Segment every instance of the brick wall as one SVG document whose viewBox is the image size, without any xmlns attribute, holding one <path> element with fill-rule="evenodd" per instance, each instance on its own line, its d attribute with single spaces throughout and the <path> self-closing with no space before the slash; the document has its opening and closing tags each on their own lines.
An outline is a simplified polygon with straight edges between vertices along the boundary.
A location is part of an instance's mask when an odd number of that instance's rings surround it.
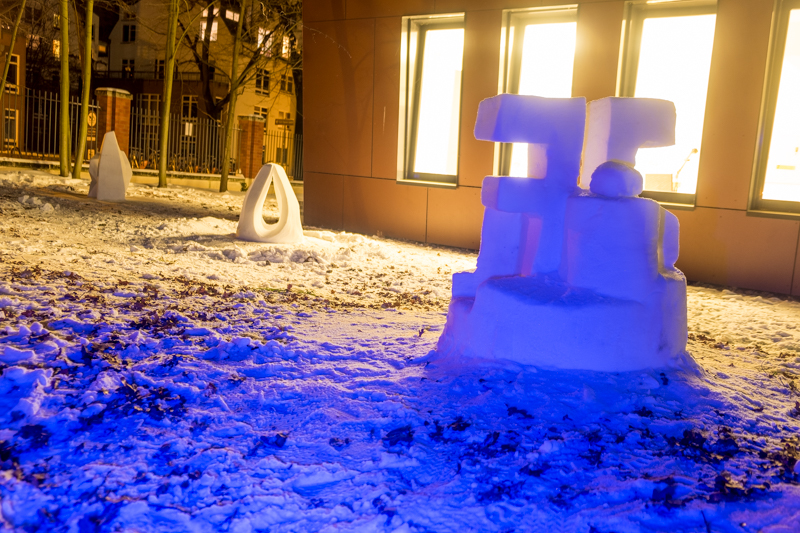
<svg viewBox="0 0 800 533">
<path fill-rule="evenodd" d="M 114 131 L 120 148 L 125 154 L 129 156 L 130 124 L 130 118 L 132 95 L 128 92 L 120 89 L 110 88 L 99 88 L 95 91 L 99 108 L 97 126 L 98 143 L 102 143 L 103 138 L 107 132 Z"/>
<path fill-rule="evenodd" d="M 263 157 L 263 138 L 265 121 L 263 117 L 251 115 L 253 116 L 239 116 L 239 125 L 241 132 L 238 161 L 242 174 L 247 178 L 253 179 L 261 168 Z"/>
</svg>

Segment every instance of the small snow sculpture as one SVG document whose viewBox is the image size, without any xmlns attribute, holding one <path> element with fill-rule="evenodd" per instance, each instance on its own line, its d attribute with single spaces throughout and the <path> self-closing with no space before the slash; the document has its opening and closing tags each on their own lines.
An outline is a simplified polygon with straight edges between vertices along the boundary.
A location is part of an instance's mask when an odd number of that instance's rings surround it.
<svg viewBox="0 0 800 533">
<path fill-rule="evenodd" d="M 124 201 L 127 188 L 132 178 L 132 170 L 127 157 L 119 147 L 114 130 L 105 134 L 100 151 L 89 161 L 89 172 L 91 180 L 88 196 L 106 201 Z"/>
<path fill-rule="evenodd" d="M 262 167 L 248 191 L 244 199 L 236 234 L 237 238 L 249 241 L 273 243 L 296 243 L 302 241 L 303 237 L 299 203 L 283 168 L 276 164 L 267 164 Z M 263 207 L 271 183 L 273 179 L 279 212 L 279 219 L 277 223 L 269 225 L 264 222 L 263 215 Z"/>
<path fill-rule="evenodd" d="M 557 99 L 505 94 L 481 102 L 475 128 L 475 138 L 497 142 L 528 143 L 529 169 L 527 178 L 489 176 L 483 181 L 482 196 L 485 211 L 480 252 L 475 272 L 454 273 L 452 298 L 445 328 L 436 349 L 441 355 L 513 360 L 525 364 L 572 369 L 622 371 L 674 365 L 683 358 L 687 337 L 685 276 L 673 266 L 678 256 L 678 219 L 654 201 L 637 197 L 643 186 L 642 176 L 633 168 L 637 148 L 674 144 L 675 110 L 671 101 L 612 97 L 590 103 L 586 128 L 587 107 L 584 98 Z M 581 171 L 591 173 L 584 181 L 590 190 L 577 187 Z"/>
</svg>

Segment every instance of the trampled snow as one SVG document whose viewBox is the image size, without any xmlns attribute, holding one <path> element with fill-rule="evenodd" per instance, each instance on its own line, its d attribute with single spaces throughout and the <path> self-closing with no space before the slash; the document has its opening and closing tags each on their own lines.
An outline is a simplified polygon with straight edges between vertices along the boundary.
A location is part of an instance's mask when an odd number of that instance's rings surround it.
<svg viewBox="0 0 800 533">
<path fill-rule="evenodd" d="M 268 245 L 238 241 L 233 236 L 243 196 L 179 188 L 160 189 L 131 185 L 124 205 L 86 199 L 87 182 L 22 171 L 0 175 L 0 528 L 4 531 L 562 531 L 792 531 L 800 521 L 800 391 L 800 304 L 787 297 L 702 286 L 688 287 L 689 349 L 698 364 L 696 371 L 606 373 L 525 368 L 515 365 L 445 367 L 429 356 L 444 325 L 452 272 L 475 268 L 475 253 L 308 228 L 302 245 Z"/>
</svg>

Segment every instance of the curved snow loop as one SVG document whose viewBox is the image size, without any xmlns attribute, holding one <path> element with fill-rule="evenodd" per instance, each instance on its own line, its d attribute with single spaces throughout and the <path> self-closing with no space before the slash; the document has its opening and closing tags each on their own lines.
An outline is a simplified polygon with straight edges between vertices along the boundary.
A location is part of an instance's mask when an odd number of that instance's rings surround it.
<svg viewBox="0 0 800 533">
<path fill-rule="evenodd" d="M 280 166 L 275 164 L 266 164 L 260 170 L 245 197 L 236 234 L 239 239 L 257 242 L 284 243 L 296 243 L 303 241 L 303 235 L 299 204 L 284 169 Z M 263 219 L 263 207 L 271 183 L 273 179 L 279 212 L 279 221 L 274 224 L 266 224 Z"/>
</svg>

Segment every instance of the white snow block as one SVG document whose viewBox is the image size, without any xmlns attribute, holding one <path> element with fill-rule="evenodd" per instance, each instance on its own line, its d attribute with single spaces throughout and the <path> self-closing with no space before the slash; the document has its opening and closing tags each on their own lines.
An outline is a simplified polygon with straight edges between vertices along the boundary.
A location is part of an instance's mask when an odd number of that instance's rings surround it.
<svg viewBox="0 0 800 533">
<path fill-rule="evenodd" d="M 89 172 L 91 180 L 88 196 L 105 201 L 124 201 L 127 189 L 132 177 L 132 170 L 127 157 L 119 147 L 114 130 L 106 133 L 103 139 L 100 152 L 90 159 L 89 166 Z"/>
<path fill-rule="evenodd" d="M 605 297 L 591 290 L 577 288 L 562 281 L 544 276 L 492 278 L 480 285 L 475 298 L 456 298 L 451 301 L 445 329 L 438 342 L 437 353 L 444 358 L 464 357 L 479 360 L 508 360 L 541 367 L 619 372 L 680 365 L 685 349 L 687 336 L 685 279 L 679 273 L 660 279 L 645 302 Z"/>
<path fill-rule="evenodd" d="M 591 192 L 577 188 L 579 149 L 583 139 L 580 99 L 555 99 L 502 95 L 480 103 L 475 131 L 476 137 L 497 142 L 528 142 L 530 158 L 537 157 L 526 178 L 489 176 L 483 182 L 482 196 L 485 212 L 476 272 L 453 274 L 453 294 L 446 324 L 436 350 L 441 356 L 510 360 L 529 365 L 573 369 L 625 371 L 684 364 L 687 338 L 686 285 L 684 275 L 673 267 L 678 256 L 678 220 L 653 201 L 637 197 L 643 187 L 642 176 L 632 167 L 637 149 L 674 143 L 675 108 L 671 102 L 614 98 L 592 103 L 595 122 L 587 126 L 595 146 L 584 149 L 602 159 L 592 166 Z"/>
<path fill-rule="evenodd" d="M 482 189 L 482 203 L 486 207 L 481 239 L 482 244 L 476 272 L 455 274 L 453 282 L 454 295 L 471 297 L 480 283 L 493 276 L 552 272 L 557 270 L 561 258 L 565 201 L 568 195 L 576 190 L 586 113 L 585 98 L 546 98 L 524 95 L 502 94 L 482 101 L 479 106 L 475 129 L 476 138 L 491 141 L 529 143 L 529 178 L 486 176 Z"/>
<path fill-rule="evenodd" d="M 664 209 L 660 209 L 662 217 L 660 226 L 662 230 L 659 252 L 661 257 L 661 268 L 667 270 L 671 270 L 675 269 L 675 264 L 679 256 L 679 221 L 674 214 Z"/>
<path fill-rule="evenodd" d="M 606 161 L 597 167 L 593 173 L 591 178 L 590 189 L 593 193 L 608 197 L 634 197 L 639 195 L 643 190 L 643 179 L 640 173 L 636 170 L 630 164 L 618 161 Z"/>
<path fill-rule="evenodd" d="M 568 199 L 565 221 L 564 259 L 559 270 L 560 278 L 570 285 L 594 291 L 601 295 L 617 298 L 643 301 L 648 297 L 659 274 L 659 249 L 661 208 L 657 202 L 642 198 L 605 198 L 586 192 Z"/>
<path fill-rule="evenodd" d="M 588 114 L 585 145 L 580 174 L 580 185 L 584 188 L 589 188 L 594 170 L 603 163 L 610 160 L 622 161 L 634 166 L 637 149 L 674 145 L 675 141 L 676 112 L 673 102 L 658 99 L 609 97 L 590 102 L 587 109 Z"/>
<path fill-rule="evenodd" d="M 283 168 L 276 164 L 266 164 L 260 170 L 245 196 L 236 233 L 237 238 L 249 241 L 271 243 L 297 243 L 303 241 L 303 233 L 300 212 L 299 203 Z M 279 221 L 274 224 L 265 224 L 263 217 L 263 207 L 270 185 L 273 181 L 279 210 Z"/>
<path fill-rule="evenodd" d="M 474 133 L 477 140 L 510 143 L 526 143 L 537 146 L 529 148 L 529 172 L 533 170 L 533 177 L 544 179 L 553 185 L 570 190 L 576 187 L 586 119 L 586 101 L 584 97 L 570 98 L 547 98 L 527 95 L 501 94 L 482 101 L 479 105 Z"/>
</svg>

